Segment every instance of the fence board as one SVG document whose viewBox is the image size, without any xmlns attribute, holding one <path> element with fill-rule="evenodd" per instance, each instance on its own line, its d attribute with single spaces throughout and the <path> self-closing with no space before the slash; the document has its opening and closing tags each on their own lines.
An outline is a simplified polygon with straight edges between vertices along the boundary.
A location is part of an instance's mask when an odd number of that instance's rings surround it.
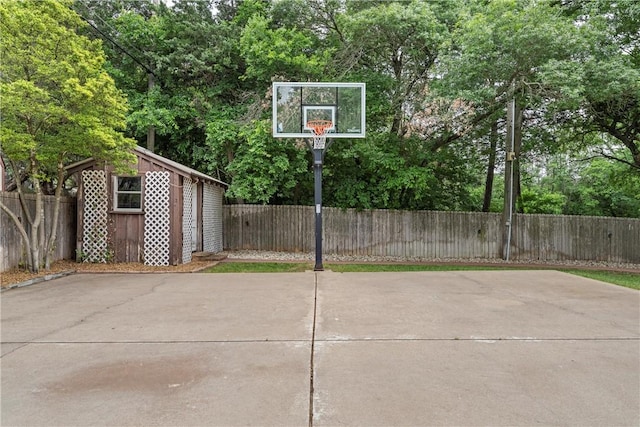
<svg viewBox="0 0 640 427">
<path fill-rule="evenodd" d="M 71 259 L 75 257 L 76 218 L 76 198 L 64 197 L 61 201 L 58 228 L 53 260 Z M 26 259 L 24 255 L 25 251 L 21 237 L 15 225 L 6 213 L 0 211 L 0 272 L 14 268 L 24 263 Z M 23 217 L 17 193 L 1 192 L 0 197 L 4 204 L 21 218 Z M 45 213 L 43 220 L 46 234 L 50 234 L 55 197 L 46 195 L 43 200 Z M 26 194 L 27 204 L 32 213 L 35 208 L 35 195 Z"/>
<path fill-rule="evenodd" d="M 365 211 L 324 207 L 323 212 L 323 252 L 327 254 L 387 256 L 429 258 L 501 258 L 503 225 L 500 213 L 372 210 Z M 514 214 L 511 254 L 512 260 L 586 260 L 628 263 L 640 263 L 640 219 L 549 215 L 534 215 Z M 225 250 L 248 249 L 299 252 L 313 252 L 315 247 L 314 230 L 314 212 L 312 206 L 278 206 L 230 205 L 224 207 Z"/>
</svg>

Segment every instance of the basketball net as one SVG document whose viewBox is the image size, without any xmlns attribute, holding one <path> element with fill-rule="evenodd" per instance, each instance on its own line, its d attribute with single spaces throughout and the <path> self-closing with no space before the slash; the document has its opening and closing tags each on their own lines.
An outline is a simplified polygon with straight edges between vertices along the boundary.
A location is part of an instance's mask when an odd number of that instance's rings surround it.
<svg viewBox="0 0 640 427">
<path fill-rule="evenodd" d="M 313 149 L 324 149 L 326 141 L 326 133 L 333 125 L 332 121 L 328 120 L 311 120 L 307 122 L 307 128 L 312 129 L 313 133 Z"/>
</svg>

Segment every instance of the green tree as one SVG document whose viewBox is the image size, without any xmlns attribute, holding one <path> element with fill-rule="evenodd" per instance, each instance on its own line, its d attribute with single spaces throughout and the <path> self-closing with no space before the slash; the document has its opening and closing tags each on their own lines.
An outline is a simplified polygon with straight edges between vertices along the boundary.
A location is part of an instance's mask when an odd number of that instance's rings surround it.
<svg viewBox="0 0 640 427">
<path fill-rule="evenodd" d="M 631 170 L 629 165 L 618 161 L 604 158 L 595 158 L 582 163 L 573 176 L 561 175 L 550 181 L 557 188 L 561 188 L 566 198 L 566 203 L 563 209 L 565 214 L 640 218 L 640 174 Z M 623 153 L 615 153 L 617 158 L 624 158 Z"/>
<path fill-rule="evenodd" d="M 337 54 L 341 61 L 340 67 L 348 70 L 352 68 L 372 72 L 388 81 L 383 85 L 389 105 L 390 121 L 386 124 L 389 134 L 403 136 L 408 132 L 407 124 L 421 101 L 432 77 L 432 68 L 450 34 L 447 22 L 438 14 L 439 10 L 437 3 L 421 0 L 413 0 L 409 2 L 348 2 L 347 7 L 350 13 L 344 13 L 339 21 L 344 39 L 342 51 Z M 347 78 L 356 73 L 341 73 Z"/>
<path fill-rule="evenodd" d="M 0 91 L 2 102 L 0 136 L 2 140 L 2 154 L 8 158 L 22 200 L 23 191 L 19 178 L 23 173 L 36 197 L 35 212 L 28 211 L 24 202 L 22 216 L 28 220 L 29 227 L 20 222 L 19 215 L 0 203 L 0 208 L 13 219 L 21 234 L 26 247 L 29 268 L 33 271 L 49 268 L 56 238 L 60 202 L 65 174 L 65 165 L 72 161 L 89 156 L 106 161 L 125 171 L 134 158 L 130 150 L 136 143 L 116 130 L 125 126 L 126 100 L 104 68 L 104 57 L 100 43 L 77 34 L 83 26 L 82 20 L 69 7 L 71 2 L 48 0 L 2 1 L 0 5 L 0 27 L 2 34 L 0 73 Z M 43 218 L 43 182 L 54 182 L 56 199 L 50 236 L 44 237 Z"/>
<path fill-rule="evenodd" d="M 285 204 L 298 203 L 295 199 L 296 190 L 300 182 L 304 182 L 304 175 L 308 170 L 308 165 L 306 149 L 295 145 L 291 141 L 272 138 L 270 121 L 262 120 L 255 123 L 251 123 L 239 129 L 237 136 L 241 142 L 238 147 L 235 156 L 228 166 L 228 171 L 234 175 L 233 182 L 228 191 L 228 197 L 232 197 L 248 203 L 260 203 Z"/>
<path fill-rule="evenodd" d="M 520 194 L 520 167 L 527 151 L 540 151 L 546 140 L 526 138 L 532 134 L 526 130 L 541 124 L 539 117 L 546 104 L 546 90 L 541 69 L 550 63 L 570 61 L 580 41 L 575 24 L 548 2 L 504 0 L 488 2 L 473 2 L 468 15 L 461 18 L 452 42 L 452 48 L 439 64 L 439 73 L 443 77 L 434 84 L 435 94 L 451 99 L 458 99 L 457 119 L 452 121 L 454 126 L 445 127 L 438 138 L 438 145 L 443 146 L 466 136 L 473 130 L 484 130 L 491 140 L 495 140 L 496 116 L 503 113 L 508 101 L 515 99 L 515 137 L 514 150 L 516 155 L 514 163 L 516 197 Z M 492 168 L 491 153 L 495 154 L 496 144 L 492 144 L 489 163 Z M 487 186 L 493 178 L 487 173 Z M 487 188 L 486 195 L 492 191 Z"/>
<path fill-rule="evenodd" d="M 632 152 L 637 145 L 637 121 L 638 19 L 636 3 L 608 0 L 572 1 L 505 0 L 428 1 L 282 0 L 179 0 L 155 6 L 151 0 L 77 0 L 76 5 L 89 20 L 143 64 L 138 63 L 107 39 L 108 70 L 129 97 L 133 110 L 128 116 L 128 132 L 142 143 L 150 125 L 157 130 L 156 150 L 162 154 L 230 182 L 229 195 L 239 201 L 266 203 L 310 203 L 312 179 L 310 157 L 300 141 L 273 140 L 265 123 L 270 119 L 270 88 L 272 80 L 363 81 L 367 83 L 367 139 L 336 141 L 327 153 L 325 168 L 325 205 L 351 207 L 496 210 L 493 171 L 501 167 L 505 126 L 505 104 L 515 96 L 522 125 L 517 131 L 517 162 L 523 169 L 548 154 L 581 152 L 583 148 L 634 163 L 634 156 L 620 156 L 620 145 Z M 565 195 L 568 207 L 572 199 L 567 193 L 542 186 L 524 174 L 521 209 L 556 212 L 560 198 L 545 199 L 551 192 Z M 154 72 L 156 86 L 149 91 L 147 66 Z M 478 196 L 478 186 L 485 180 L 485 200 Z M 606 144 L 595 135 L 610 134 Z"/>
<path fill-rule="evenodd" d="M 631 155 L 630 159 L 623 155 L 612 159 L 640 168 L 640 3 L 632 1 L 595 0 L 588 2 L 579 2 L 575 8 L 568 8 L 567 13 L 580 23 L 579 33 L 582 41 L 575 51 L 571 61 L 553 61 L 542 68 L 545 85 L 551 100 L 549 110 L 551 122 L 559 125 L 568 137 L 565 141 L 572 147 L 584 148 L 590 146 L 602 156 L 611 158 L 610 150 L 605 146 L 591 145 L 603 139 L 590 137 L 604 133 L 616 139 Z"/>
<path fill-rule="evenodd" d="M 242 32 L 240 43 L 241 53 L 247 64 L 246 72 L 243 78 L 253 80 L 263 84 L 270 84 L 274 76 L 279 76 L 282 80 L 303 81 L 317 78 L 323 75 L 330 56 L 331 51 L 326 49 L 318 49 L 316 37 L 294 28 L 290 29 L 282 27 L 275 29 L 270 28 L 271 21 L 266 17 L 259 15 L 254 15 L 247 23 Z"/>
<path fill-rule="evenodd" d="M 154 5 L 150 0 L 138 1 L 91 2 L 77 1 L 76 6 L 83 16 L 94 23 L 93 38 L 104 38 L 108 59 L 109 71 L 120 88 L 127 94 L 132 108 L 127 118 L 127 132 L 145 146 L 149 127 L 155 129 L 155 151 L 172 159 L 199 169 L 208 169 L 205 159 L 207 122 L 216 119 L 230 108 L 234 108 L 240 118 L 246 111 L 235 107 L 253 100 L 251 83 L 246 83 L 239 77 L 245 73 L 244 61 L 239 54 L 239 41 L 245 18 L 239 9 L 252 9 L 249 1 L 243 3 L 185 0 L 176 0 L 168 6 L 164 4 Z M 149 88 L 150 78 L 155 84 Z"/>
</svg>

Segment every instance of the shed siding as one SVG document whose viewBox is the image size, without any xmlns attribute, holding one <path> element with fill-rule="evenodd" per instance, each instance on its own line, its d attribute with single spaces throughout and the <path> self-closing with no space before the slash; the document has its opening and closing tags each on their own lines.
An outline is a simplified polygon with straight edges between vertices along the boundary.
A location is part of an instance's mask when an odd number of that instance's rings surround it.
<svg viewBox="0 0 640 427">
<path fill-rule="evenodd" d="M 218 186 L 210 184 L 204 184 L 203 199 L 203 250 L 209 252 L 218 252 L 223 250 L 223 240 L 222 236 L 223 228 L 223 212 L 222 208 L 223 204 L 223 194 L 224 190 Z"/>
<path fill-rule="evenodd" d="M 114 262 L 143 262 L 143 242 L 142 238 L 144 231 L 144 222 L 145 216 L 142 214 L 122 214 L 111 212 L 109 224 L 110 222 L 109 236 L 111 236 L 110 246 L 114 249 Z"/>
<path fill-rule="evenodd" d="M 213 235 L 214 245 L 214 252 L 219 252 L 223 250 L 223 207 L 224 191 L 221 187 L 213 185 L 213 189 L 214 219 L 213 223 L 214 225 Z"/>
<path fill-rule="evenodd" d="M 176 173 L 170 173 L 170 180 L 169 196 L 170 208 L 170 215 L 169 219 L 170 223 L 169 254 L 169 261 L 171 265 L 176 265 L 182 263 L 182 212 L 183 204 L 182 177 Z"/>
</svg>

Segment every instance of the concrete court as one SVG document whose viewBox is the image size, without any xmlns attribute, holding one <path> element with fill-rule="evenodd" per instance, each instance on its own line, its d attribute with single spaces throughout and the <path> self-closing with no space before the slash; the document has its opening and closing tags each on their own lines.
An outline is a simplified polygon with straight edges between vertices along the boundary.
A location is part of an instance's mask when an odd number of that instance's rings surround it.
<svg viewBox="0 0 640 427">
<path fill-rule="evenodd" d="M 1 293 L 1 426 L 178 426 L 197 425 L 342 426 L 513 425 L 640 426 L 640 292 L 554 271 L 467 271 L 463 272 L 234 274 L 79 274 Z"/>
</svg>

